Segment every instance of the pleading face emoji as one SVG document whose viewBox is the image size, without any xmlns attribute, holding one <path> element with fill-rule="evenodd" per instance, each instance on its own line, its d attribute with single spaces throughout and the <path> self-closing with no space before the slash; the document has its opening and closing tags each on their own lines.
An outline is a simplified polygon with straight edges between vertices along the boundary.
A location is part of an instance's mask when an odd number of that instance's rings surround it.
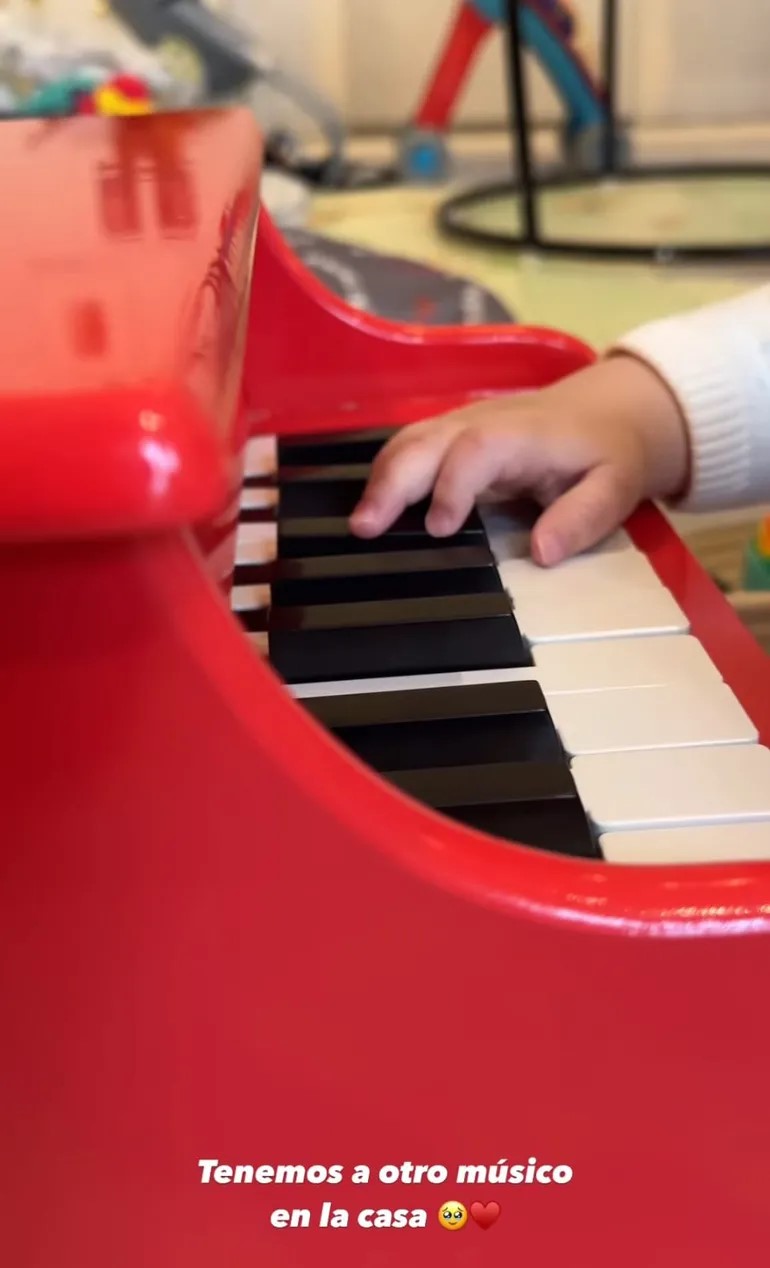
<svg viewBox="0 0 770 1268">
<path fill-rule="evenodd" d="M 439 1222 L 442 1227 L 451 1230 L 459 1229 L 465 1226 L 467 1222 L 468 1216 L 466 1208 L 460 1203 L 455 1201 L 450 1201 L 443 1204 L 439 1210 L 438 1215 Z"/>
</svg>

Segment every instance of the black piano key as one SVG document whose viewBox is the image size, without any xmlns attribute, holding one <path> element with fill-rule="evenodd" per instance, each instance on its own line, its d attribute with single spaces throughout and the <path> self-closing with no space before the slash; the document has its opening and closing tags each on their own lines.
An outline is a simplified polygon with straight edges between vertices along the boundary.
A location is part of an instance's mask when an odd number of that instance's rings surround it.
<svg viewBox="0 0 770 1268">
<path fill-rule="evenodd" d="M 279 501 L 281 515 L 295 517 L 338 516 L 350 516 L 364 493 L 371 469 L 368 464 L 349 464 L 324 466 L 302 466 L 283 468 L 278 474 L 277 484 L 280 490 Z M 425 501 L 417 526 L 422 528 L 429 504 Z"/>
<path fill-rule="evenodd" d="M 364 483 L 368 480 L 371 468 L 370 463 L 349 463 L 347 464 L 313 465 L 298 465 L 294 467 L 279 468 L 275 482 L 278 486 L 325 483 L 358 484 Z"/>
<path fill-rule="evenodd" d="M 327 511 L 322 509 L 309 515 L 287 512 L 281 499 L 279 501 L 277 517 L 280 532 L 291 533 L 294 520 L 309 526 L 309 530 L 297 529 L 297 533 L 304 531 L 305 535 L 312 536 L 315 530 L 322 534 L 351 536 L 353 542 L 366 546 L 367 541 L 351 534 L 348 525 L 348 511 L 336 515 L 332 509 Z M 401 533 L 421 533 L 428 537 L 425 522 L 430 503 L 426 500 L 406 508 L 388 532 L 388 536 L 395 538 Z M 295 486 L 300 493 L 310 492 L 313 496 L 319 487 L 330 502 L 336 495 L 336 486 L 312 486 Z M 480 521 L 469 520 L 467 530 L 481 536 L 483 531 Z M 320 505 L 325 499 L 321 498 L 316 499 Z"/>
<path fill-rule="evenodd" d="M 402 725 L 393 724 L 376 728 L 361 727 L 341 728 L 336 733 L 338 740 L 374 769 L 384 773 L 396 767 L 405 770 L 424 768 L 427 760 L 432 766 L 453 767 L 497 762 L 558 761 L 562 754 L 562 748 L 553 724 L 547 715 L 495 716 L 469 722 L 463 719 Z"/>
<path fill-rule="evenodd" d="M 351 534 L 347 517 L 290 518 L 278 517 L 278 559 L 295 558 L 307 558 L 320 555 L 381 553 L 398 550 L 445 548 L 447 544 L 463 545 L 486 544 L 486 535 L 480 519 L 474 512 L 459 532 L 450 539 L 437 539 L 428 534 L 424 527 L 424 511 L 414 507 L 408 509 L 387 532 L 374 539 L 363 539 Z"/>
<path fill-rule="evenodd" d="M 322 555 L 334 554 L 363 553 L 375 554 L 394 550 L 423 550 L 431 548 L 431 539 L 425 531 L 408 531 L 399 529 L 396 534 L 363 540 L 355 539 L 351 533 L 340 532 L 324 533 L 318 520 L 294 520 L 288 519 L 279 526 L 279 558 L 310 557 L 315 553 Z M 295 526 L 314 526 L 310 532 L 298 534 Z M 326 525 L 334 528 L 334 520 L 329 520 Z M 473 537 L 459 539 L 471 542 Z"/>
<path fill-rule="evenodd" d="M 389 781 L 417 800 L 436 809 L 448 811 L 500 805 L 513 805 L 523 803 L 538 803 L 577 797 L 577 790 L 567 763 L 546 762 L 496 763 L 455 767 L 439 767 L 411 770 L 398 770 L 385 772 Z"/>
<path fill-rule="evenodd" d="M 277 445 L 278 467 L 320 465 L 334 465 L 370 462 L 396 430 L 390 427 L 353 432 L 280 438 Z"/>
<path fill-rule="evenodd" d="M 349 517 L 358 505 L 366 486 L 366 480 L 352 481 L 306 481 L 281 485 L 279 493 L 279 517 Z M 411 508 L 410 524 L 417 528 L 423 529 L 427 507 L 423 508 Z"/>
<path fill-rule="evenodd" d="M 584 810 L 577 796 L 540 802 L 525 802 L 454 808 L 446 812 L 449 818 L 502 840 L 552 852 L 588 859 L 602 859 L 601 850 L 592 833 Z"/>
<path fill-rule="evenodd" d="M 421 598 L 503 592 L 503 587 L 499 575 L 493 566 L 477 568 L 464 568 L 452 570 L 373 574 L 332 578 L 311 578 L 303 580 L 274 581 L 272 585 L 273 602 L 280 606 L 348 603 L 392 599 Z"/>
<path fill-rule="evenodd" d="M 304 707 L 329 731 L 345 727 L 379 727 L 384 725 L 469 720 L 519 714 L 547 714 L 547 704 L 540 684 L 533 679 L 526 680 L 368 693 L 310 698 L 303 701 Z M 429 768 L 432 764 L 428 761 L 423 764 Z"/>
<path fill-rule="evenodd" d="M 277 506 L 267 506 L 263 507 L 240 507 L 238 519 L 240 524 L 247 523 L 275 523 L 277 512 Z"/>
<path fill-rule="evenodd" d="M 364 483 L 368 480 L 371 469 L 371 463 L 357 463 L 355 464 L 337 464 L 320 466 L 314 465 L 301 465 L 279 468 L 272 472 L 246 476 L 242 484 L 247 488 L 275 488 L 289 484 L 331 482 L 347 483 L 351 482 Z"/>
<path fill-rule="evenodd" d="M 365 762 L 379 771 L 517 761 L 560 761 L 565 756 L 539 684 L 529 681 L 324 698 L 305 701 L 307 709 Z"/>
<path fill-rule="evenodd" d="M 313 556 L 306 558 L 284 558 L 268 563 L 236 565 L 234 580 L 236 585 L 298 583 L 355 580 L 360 578 L 408 575 L 422 573 L 465 571 L 476 570 L 494 573 L 499 583 L 493 589 L 502 589 L 494 559 L 488 545 L 484 542 L 470 546 L 448 546 L 435 541 L 427 550 L 391 551 L 368 554 Z"/>
<path fill-rule="evenodd" d="M 264 633 L 268 631 L 269 627 L 269 608 L 257 608 L 255 609 L 245 609 L 234 614 L 244 630 L 250 633 Z"/>
<path fill-rule="evenodd" d="M 269 628 L 270 658 L 280 674 L 291 683 L 524 666 L 532 663 L 505 595 L 486 594 L 426 599 L 272 609 Z"/>
<path fill-rule="evenodd" d="M 457 821 L 505 840 L 557 852 L 588 858 L 600 858 L 601 854 L 592 834 L 567 763 L 536 762 L 505 763 L 424 770 L 386 772 L 386 778 L 406 794 Z"/>
<path fill-rule="evenodd" d="M 501 618 L 512 617 L 510 598 L 502 592 L 498 594 L 466 596 L 447 596 L 423 599 L 389 600 L 328 605 L 324 604 L 282 607 L 273 604 L 271 612 L 271 628 L 276 631 L 289 632 L 311 632 L 325 630 L 363 629 L 372 627 L 421 625 L 427 622 L 437 623 L 488 617 Z"/>
</svg>

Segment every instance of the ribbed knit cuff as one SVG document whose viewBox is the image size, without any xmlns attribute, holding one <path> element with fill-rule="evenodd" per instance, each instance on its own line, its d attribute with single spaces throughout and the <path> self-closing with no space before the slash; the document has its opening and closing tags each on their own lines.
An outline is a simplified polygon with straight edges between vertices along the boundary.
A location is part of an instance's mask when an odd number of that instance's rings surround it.
<svg viewBox="0 0 770 1268">
<path fill-rule="evenodd" d="M 723 509 L 770 500 L 770 287 L 760 292 L 694 313 L 655 322 L 633 331 L 617 343 L 612 351 L 626 351 L 646 362 L 660 375 L 679 403 L 689 430 L 691 446 L 691 474 L 689 488 L 677 506 L 684 510 Z"/>
</svg>

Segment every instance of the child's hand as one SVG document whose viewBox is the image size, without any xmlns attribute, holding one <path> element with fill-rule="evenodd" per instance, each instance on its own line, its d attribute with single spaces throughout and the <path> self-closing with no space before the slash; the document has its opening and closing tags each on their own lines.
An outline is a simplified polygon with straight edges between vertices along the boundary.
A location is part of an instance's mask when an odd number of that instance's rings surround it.
<svg viewBox="0 0 770 1268">
<path fill-rule="evenodd" d="M 587 549 L 618 527 L 644 497 L 670 497 L 682 491 L 687 479 L 688 447 L 685 424 L 672 394 L 652 370 L 629 355 L 617 355 L 535 394 L 481 402 L 438 419 L 403 428 L 376 457 L 365 494 L 351 519 L 351 530 L 361 537 L 375 537 L 385 531 L 405 508 L 433 494 L 425 528 L 436 537 L 450 536 L 460 528 L 481 494 L 531 495 L 544 509 L 532 535 L 532 553 L 537 562 L 547 566 Z"/>
</svg>

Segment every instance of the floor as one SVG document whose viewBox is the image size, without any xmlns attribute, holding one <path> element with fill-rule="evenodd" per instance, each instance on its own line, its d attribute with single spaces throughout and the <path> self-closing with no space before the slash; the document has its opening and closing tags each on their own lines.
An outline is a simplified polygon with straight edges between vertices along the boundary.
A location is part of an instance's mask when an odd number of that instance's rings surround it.
<svg viewBox="0 0 770 1268">
<path fill-rule="evenodd" d="M 468 245 L 441 236 L 434 219 L 446 192 L 398 187 L 384 190 L 316 196 L 312 213 L 313 228 L 328 235 L 428 263 L 482 282 L 513 310 L 520 321 L 561 327 L 600 348 L 631 326 L 693 306 L 733 296 L 752 285 L 770 281 L 770 268 L 743 269 L 739 266 L 658 266 L 628 262 L 607 263 L 542 257 Z M 617 199 L 606 198 L 592 219 L 613 228 L 612 203 L 617 203 L 624 224 L 629 201 L 624 191 Z M 591 220 L 590 206 L 570 222 Z M 655 221 L 663 214 L 658 196 L 651 200 L 659 206 Z M 770 230 L 770 197 L 767 198 L 768 224 Z M 639 214 L 634 219 L 637 224 L 644 220 Z M 676 205 L 674 191 L 669 204 Z"/>
<path fill-rule="evenodd" d="M 443 237 L 436 227 L 436 212 L 448 190 L 398 188 L 354 193 L 330 193 L 315 197 L 310 224 L 319 232 L 366 247 L 415 259 L 472 279 L 488 287 L 522 322 L 555 327 L 576 334 L 599 350 L 633 326 L 692 307 L 728 298 L 770 280 L 770 266 L 679 266 L 548 258 L 461 243 Z M 762 225 L 770 232 L 770 183 L 748 190 L 744 182 L 711 184 L 698 189 L 669 184 L 632 190 L 610 187 L 549 205 L 550 233 L 580 231 L 616 236 L 632 226 L 635 232 L 687 237 L 689 223 L 722 237 L 732 228 L 755 237 Z M 674 518 L 682 532 L 745 521 L 748 533 L 764 507 L 720 516 Z M 510 205 L 488 209 L 487 217 L 499 221 L 513 212 Z"/>
</svg>

